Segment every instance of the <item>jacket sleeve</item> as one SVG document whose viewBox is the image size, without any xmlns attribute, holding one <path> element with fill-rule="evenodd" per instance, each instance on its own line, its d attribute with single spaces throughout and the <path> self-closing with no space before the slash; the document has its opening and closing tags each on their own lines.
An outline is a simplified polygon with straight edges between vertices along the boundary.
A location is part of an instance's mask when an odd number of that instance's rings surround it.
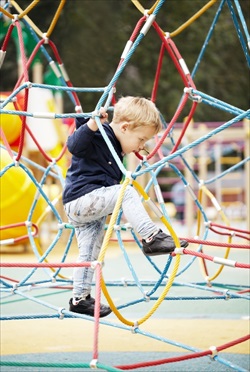
<svg viewBox="0 0 250 372">
<path fill-rule="evenodd" d="M 92 145 L 92 141 L 95 134 L 95 132 L 90 129 L 86 124 L 85 126 L 86 122 L 90 119 L 77 119 L 76 123 L 76 127 L 77 129 L 68 137 L 67 144 L 68 149 L 70 153 L 78 157 L 82 157 L 91 149 Z"/>
</svg>

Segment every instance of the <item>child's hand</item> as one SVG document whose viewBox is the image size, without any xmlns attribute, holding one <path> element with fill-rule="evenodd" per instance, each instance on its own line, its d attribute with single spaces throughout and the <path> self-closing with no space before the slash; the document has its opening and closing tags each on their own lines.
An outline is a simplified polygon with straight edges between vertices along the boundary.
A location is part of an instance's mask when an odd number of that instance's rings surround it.
<svg viewBox="0 0 250 372">
<path fill-rule="evenodd" d="M 107 115 L 106 111 L 104 107 L 101 107 L 99 113 L 100 111 L 100 120 L 102 124 L 103 124 L 108 121 L 108 113 Z M 88 122 L 87 123 L 88 127 L 93 131 L 97 131 L 98 130 L 98 126 L 94 118 L 90 118 Z"/>
<path fill-rule="evenodd" d="M 102 107 L 100 109 L 100 120 L 102 124 L 103 124 L 108 121 L 108 114 L 105 109 L 106 108 Z"/>
</svg>

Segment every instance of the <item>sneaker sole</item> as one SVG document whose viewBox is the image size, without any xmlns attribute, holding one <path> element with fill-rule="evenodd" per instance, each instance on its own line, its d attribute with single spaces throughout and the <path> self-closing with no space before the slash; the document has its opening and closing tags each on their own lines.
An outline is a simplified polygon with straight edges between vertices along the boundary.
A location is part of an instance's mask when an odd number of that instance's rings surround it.
<svg viewBox="0 0 250 372">
<path fill-rule="evenodd" d="M 78 311 L 75 309 L 69 309 L 70 312 L 71 310 L 71 312 L 80 314 L 89 316 L 94 317 L 94 314 L 92 313 L 90 313 Z M 100 312 L 100 318 L 104 317 L 110 314 L 113 311 L 110 309 L 104 312 Z"/>
<path fill-rule="evenodd" d="M 144 255 L 147 256 L 155 256 L 164 255 L 168 255 L 172 253 L 173 252 L 175 251 L 173 250 L 169 252 L 158 252 L 154 253 L 156 252 L 152 253 L 154 252 L 150 253 L 147 253 L 143 251 Z"/>
</svg>

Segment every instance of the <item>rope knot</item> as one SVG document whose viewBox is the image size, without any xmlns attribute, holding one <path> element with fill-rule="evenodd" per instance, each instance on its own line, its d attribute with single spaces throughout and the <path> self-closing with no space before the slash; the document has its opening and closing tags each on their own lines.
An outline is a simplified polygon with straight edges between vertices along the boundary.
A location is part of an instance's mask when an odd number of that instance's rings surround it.
<svg viewBox="0 0 250 372">
<path fill-rule="evenodd" d="M 210 350 L 212 354 L 210 356 L 213 360 L 214 358 L 214 357 L 218 355 L 218 351 L 216 347 L 217 346 L 212 346 L 208 349 Z"/>
<path fill-rule="evenodd" d="M 62 307 L 58 309 L 59 317 L 59 319 L 62 319 L 60 320 L 64 319 L 64 315 L 63 310 L 64 310 L 66 309 Z"/>
<path fill-rule="evenodd" d="M 135 321 L 133 326 L 131 327 L 131 331 L 132 333 L 136 333 L 136 329 L 138 329 L 138 325 L 139 327 L 138 322 L 139 321 Z"/>
</svg>

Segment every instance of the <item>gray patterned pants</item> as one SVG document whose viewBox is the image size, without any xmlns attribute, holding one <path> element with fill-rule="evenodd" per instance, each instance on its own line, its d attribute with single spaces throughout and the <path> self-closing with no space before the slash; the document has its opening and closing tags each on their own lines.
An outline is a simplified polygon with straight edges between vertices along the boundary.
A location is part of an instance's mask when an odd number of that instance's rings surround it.
<svg viewBox="0 0 250 372">
<path fill-rule="evenodd" d="M 121 189 L 121 184 L 108 187 L 103 187 L 95 190 L 75 200 L 65 204 L 64 208 L 70 224 L 74 225 L 79 251 L 77 262 L 87 262 L 97 260 L 104 236 L 104 227 L 107 216 L 113 212 L 117 200 Z M 132 226 L 135 231 L 144 239 L 157 230 L 157 226 L 152 222 L 145 209 L 137 192 L 130 184 L 126 189 L 122 203 L 122 210 L 126 219 Z M 90 294 L 94 271 L 92 268 L 78 268 L 73 269 L 73 296 L 78 297 L 82 296 L 85 297 Z"/>
</svg>

